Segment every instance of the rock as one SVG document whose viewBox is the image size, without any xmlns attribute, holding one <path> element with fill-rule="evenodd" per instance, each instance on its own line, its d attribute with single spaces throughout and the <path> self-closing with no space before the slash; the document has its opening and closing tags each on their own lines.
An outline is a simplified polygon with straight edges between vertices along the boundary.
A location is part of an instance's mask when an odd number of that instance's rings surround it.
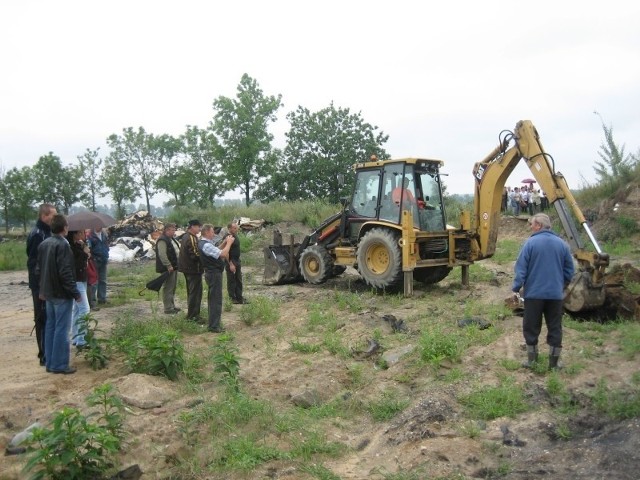
<svg viewBox="0 0 640 480">
<path fill-rule="evenodd" d="M 118 388 L 122 400 L 129 405 L 143 409 L 162 408 L 163 404 L 175 397 L 175 387 L 171 381 L 163 378 L 140 374 L 130 374 L 122 379 L 119 383 Z"/>
<path fill-rule="evenodd" d="M 319 392 L 314 389 L 308 390 L 298 394 L 292 395 L 291 400 L 294 405 L 304 408 L 309 408 L 319 406 L 322 402 Z"/>
</svg>

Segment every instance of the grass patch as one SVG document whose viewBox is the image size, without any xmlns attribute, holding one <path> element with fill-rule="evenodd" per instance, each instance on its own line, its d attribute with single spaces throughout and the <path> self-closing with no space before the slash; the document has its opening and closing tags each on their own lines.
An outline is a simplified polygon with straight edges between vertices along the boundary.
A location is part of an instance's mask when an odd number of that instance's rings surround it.
<svg viewBox="0 0 640 480">
<path fill-rule="evenodd" d="M 252 298 L 251 303 L 243 305 L 240 315 L 241 320 L 247 325 L 250 326 L 257 323 L 266 324 L 274 324 L 280 319 L 279 305 L 279 301 L 263 296 L 256 296 Z"/>
<path fill-rule="evenodd" d="M 296 341 L 292 341 L 290 344 L 293 351 L 305 354 L 310 354 L 317 353 L 322 349 L 321 345 L 301 342 Z"/>
<path fill-rule="evenodd" d="M 522 242 L 518 240 L 510 239 L 499 239 L 496 245 L 496 250 L 492 258 L 492 260 L 498 264 L 502 265 L 507 264 L 516 260 L 518 254 L 522 246 Z"/>
<path fill-rule="evenodd" d="M 8 241 L 0 242 L 0 271 L 8 271 L 25 270 L 27 267 L 26 243 L 24 241 L 10 240 Z"/>
<path fill-rule="evenodd" d="M 385 390 L 379 399 L 368 402 L 366 406 L 366 409 L 375 421 L 381 422 L 389 420 L 405 409 L 409 404 L 409 400 L 404 398 L 398 398 L 398 393 L 393 390 Z"/>
<path fill-rule="evenodd" d="M 485 420 L 490 420 L 506 416 L 513 417 L 518 414 L 527 411 L 530 407 L 525 400 L 523 391 L 520 386 L 516 385 L 511 379 L 504 378 L 498 386 L 484 386 L 466 396 L 460 398 L 461 403 L 465 406 L 469 414 L 474 418 Z"/>
<path fill-rule="evenodd" d="M 629 360 L 632 360 L 639 351 L 640 353 L 640 324 L 636 323 L 626 323 L 621 325 L 620 330 L 620 346 L 623 353 Z"/>
<path fill-rule="evenodd" d="M 629 390 L 624 390 L 620 389 L 614 390 L 609 389 L 604 378 L 598 384 L 592 398 L 595 406 L 598 411 L 614 419 L 623 419 L 634 418 L 640 416 L 640 389 L 636 387 Z"/>
</svg>

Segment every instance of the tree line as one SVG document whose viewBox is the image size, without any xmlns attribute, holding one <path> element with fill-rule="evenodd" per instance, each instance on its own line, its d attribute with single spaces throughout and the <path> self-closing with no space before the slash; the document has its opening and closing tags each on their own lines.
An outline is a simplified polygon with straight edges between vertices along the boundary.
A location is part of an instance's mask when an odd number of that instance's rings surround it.
<svg viewBox="0 0 640 480">
<path fill-rule="evenodd" d="M 68 214 L 70 207 L 78 203 L 95 212 L 98 198 L 110 195 L 116 207 L 116 216 L 123 219 L 125 207 L 142 197 L 151 213 L 151 199 L 160 192 L 168 194 L 171 206 L 213 207 L 215 199 L 237 189 L 241 192 L 247 205 L 256 200 L 267 202 L 275 200 L 291 201 L 318 198 L 337 203 L 342 192 L 336 180 L 337 173 L 347 173 L 354 161 L 362 161 L 375 154 L 380 158 L 389 158 L 383 147 L 389 137 L 364 120 L 359 113 L 331 105 L 315 113 L 301 106 L 286 115 L 291 128 L 285 133 L 286 145 L 283 149 L 274 148 L 269 128 L 277 119 L 277 112 L 283 106 L 281 95 L 265 95 L 255 79 L 244 73 L 239 83 L 235 98 L 220 96 L 213 101 L 214 116 L 206 128 L 188 125 L 184 133 L 178 136 L 147 132 L 142 126 L 123 128 L 122 133 L 109 135 L 106 140 L 109 151 L 104 156 L 100 148 L 88 149 L 73 163 L 66 166 L 52 151 L 40 157 L 34 165 L 0 171 L 0 213 L 8 230 L 9 222 L 21 223 L 25 228 L 34 217 L 37 205 L 47 202 L 55 205 L 59 211 Z"/>
</svg>

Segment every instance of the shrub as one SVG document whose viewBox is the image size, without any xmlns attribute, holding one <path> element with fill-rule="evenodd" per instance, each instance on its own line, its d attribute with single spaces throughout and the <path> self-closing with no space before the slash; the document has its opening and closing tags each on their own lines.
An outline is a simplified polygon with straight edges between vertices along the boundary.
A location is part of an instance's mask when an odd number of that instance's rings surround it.
<svg viewBox="0 0 640 480">
<path fill-rule="evenodd" d="M 165 376 L 171 380 L 176 380 L 179 374 L 184 369 L 184 348 L 176 332 L 170 331 L 161 333 L 148 335 L 141 338 L 129 352 L 128 355 L 127 363 L 134 372 L 143 373 L 153 375 L 161 375 Z"/>
<path fill-rule="evenodd" d="M 31 480 L 49 479 L 54 480 L 84 480 L 92 478 L 101 478 L 115 465 L 115 456 L 119 450 L 123 436 L 122 423 L 122 406 L 118 398 L 112 394 L 112 386 L 104 385 L 95 389 L 87 400 L 89 405 L 102 407 L 96 422 L 92 423 L 77 408 L 64 407 L 53 420 L 50 428 L 36 428 L 28 442 L 29 455 L 24 470 L 32 473 Z"/>
</svg>

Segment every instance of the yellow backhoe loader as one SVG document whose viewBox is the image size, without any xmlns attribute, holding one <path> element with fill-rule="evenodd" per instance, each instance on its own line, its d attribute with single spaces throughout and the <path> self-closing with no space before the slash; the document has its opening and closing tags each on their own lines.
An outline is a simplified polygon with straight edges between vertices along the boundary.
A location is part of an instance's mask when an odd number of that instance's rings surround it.
<svg viewBox="0 0 640 480">
<path fill-rule="evenodd" d="M 507 179 L 520 160 L 524 160 L 551 204 L 555 207 L 578 265 L 577 273 L 566 291 L 565 308 L 573 313 L 598 308 L 604 304 L 604 272 L 609 263 L 609 256 L 601 250 L 561 173 L 556 170 L 553 158 L 544 151 L 537 132 L 532 122 L 519 121 L 513 132 L 503 130 L 497 148 L 472 168 L 475 181 L 474 212 L 462 212 L 458 227 L 447 226 L 440 177 L 441 160 L 410 158 L 391 160 L 379 160 L 374 157 L 368 162 L 354 164 L 355 187 L 351 198 L 343 200 L 343 210 L 326 220 L 300 243 L 294 243 L 294 238 L 284 239 L 276 232 L 274 244 L 264 249 L 265 263 L 264 283 L 271 284 L 304 281 L 319 285 L 331 277 L 340 274 L 349 266 L 356 268 L 366 284 L 378 290 L 403 290 L 406 296 L 413 295 L 413 280 L 428 284 L 437 283 L 446 277 L 454 267 L 462 267 L 462 284 L 469 283 L 469 264 L 490 257 L 495 253 L 503 188 Z M 595 251 L 587 250 L 580 236 L 574 217 L 582 226 Z"/>
</svg>

